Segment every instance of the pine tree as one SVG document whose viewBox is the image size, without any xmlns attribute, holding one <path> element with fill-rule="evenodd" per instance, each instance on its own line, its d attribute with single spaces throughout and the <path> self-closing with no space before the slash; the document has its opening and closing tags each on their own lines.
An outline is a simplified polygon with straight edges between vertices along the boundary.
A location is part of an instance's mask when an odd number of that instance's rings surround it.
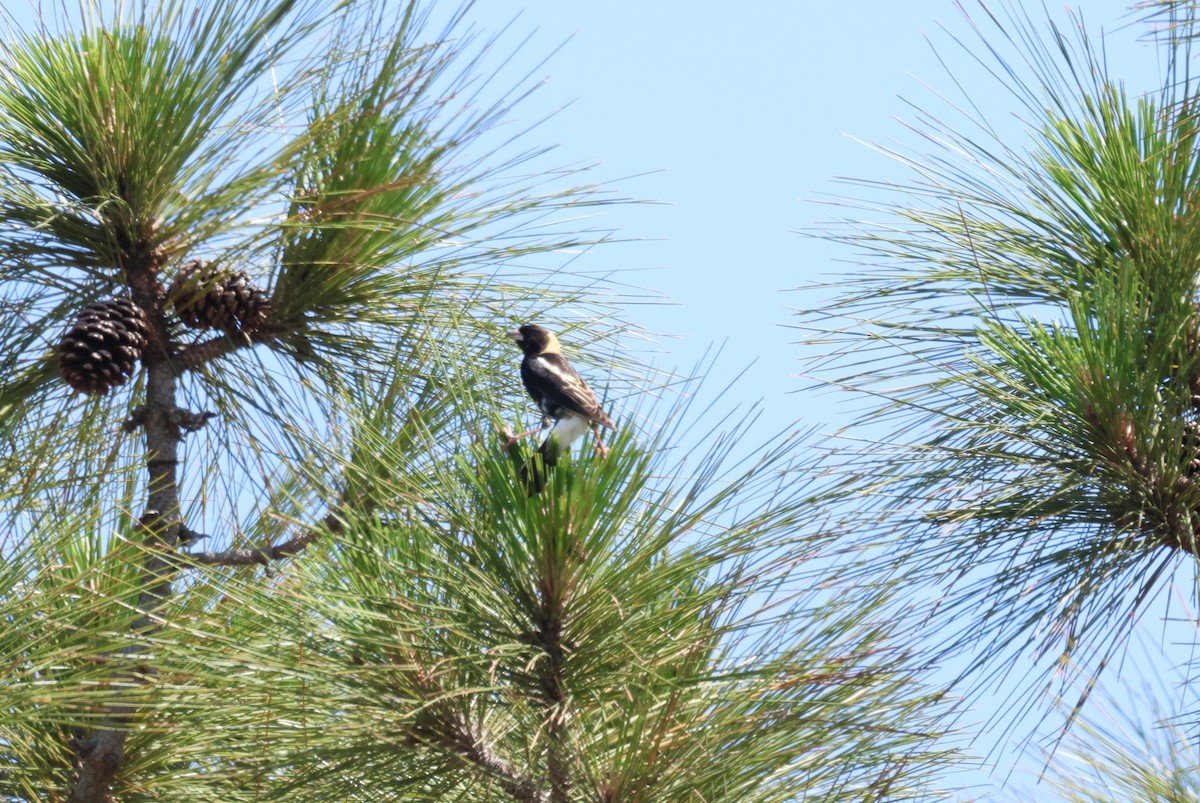
<svg viewBox="0 0 1200 803">
<path fill-rule="evenodd" d="M 528 412 L 503 332 L 528 315 L 555 326 L 572 304 L 571 339 L 599 359 L 625 327 L 613 303 L 593 300 L 572 277 L 529 272 L 528 260 L 605 239 L 563 219 L 610 198 L 566 172 L 528 178 L 520 172 L 530 157 L 494 132 L 516 95 L 488 99 L 489 42 L 473 37 L 463 16 L 422 4 L 301 0 L 171 0 L 101 9 L 88 3 L 60 28 L 18 32 L 0 43 L 0 282 L 5 288 L 0 333 L 12 366 L 0 388 L 4 533 L 0 597 L 0 794 L 9 800 L 678 800 L 903 799 L 927 794 L 930 771 L 953 757 L 937 745 L 944 703 L 908 653 L 911 634 L 876 617 L 893 588 L 848 595 L 835 558 L 822 552 L 840 530 L 821 505 L 830 494 L 806 438 L 776 438 L 745 468 L 729 456 L 743 432 L 722 422 L 705 442 L 674 395 L 639 435 L 632 409 L 611 455 L 560 459 L 541 494 L 529 497 L 518 478 L 531 447 L 501 450 L 505 425 Z M 605 361 L 612 393 L 654 392 L 654 377 L 630 354 Z"/>
<path fill-rule="evenodd" d="M 1005 92 L 1024 136 L 994 125 L 968 99 L 985 86 L 963 86 L 967 99 L 944 114 L 922 110 L 918 127 L 928 152 L 891 152 L 911 173 L 909 183 L 861 182 L 862 195 L 846 205 L 869 210 L 869 221 L 853 212 L 827 235 L 864 253 L 864 269 L 837 285 L 835 301 L 804 314 L 828 362 L 824 379 L 876 400 L 855 435 L 868 426 L 878 435 L 844 465 L 881 517 L 853 539 L 869 552 L 863 574 L 882 572 L 905 583 L 910 603 L 926 597 L 929 650 L 964 664 L 960 679 L 969 695 L 1005 677 L 1026 678 L 1005 714 L 1061 710 L 1060 739 L 1108 674 L 1137 675 L 1112 666 L 1151 607 L 1170 608 L 1179 587 L 1196 589 L 1200 389 L 1200 146 L 1197 139 L 1200 86 L 1192 72 L 1199 10 L 1196 3 L 1138 3 L 1155 24 L 1156 47 L 1145 54 L 1161 60 L 1161 87 L 1145 95 L 1127 87 L 1082 18 L 1063 28 L 1015 5 L 979 5 L 968 17 L 977 38 L 957 42 Z"/>
</svg>

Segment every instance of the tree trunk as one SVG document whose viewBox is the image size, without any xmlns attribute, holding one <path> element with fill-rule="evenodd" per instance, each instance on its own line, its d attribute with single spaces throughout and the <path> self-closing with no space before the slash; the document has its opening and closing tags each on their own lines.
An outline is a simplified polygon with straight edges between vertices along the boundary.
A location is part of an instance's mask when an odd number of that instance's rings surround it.
<svg viewBox="0 0 1200 803">
<path fill-rule="evenodd" d="M 177 469 L 179 445 L 184 435 L 178 423 L 176 400 L 176 370 L 170 358 L 171 351 L 154 257 L 146 254 L 127 275 L 133 298 L 146 314 L 151 326 L 150 341 L 142 356 L 147 375 L 146 401 L 136 417 L 146 432 L 148 487 L 147 502 L 140 521 L 144 542 L 142 573 L 143 586 L 138 602 L 140 614 L 133 629 L 134 640 L 121 651 L 128 666 L 135 666 L 144 648 L 136 639 L 155 631 L 154 613 L 171 594 L 173 564 L 170 558 L 177 546 L 180 523 Z M 69 799 L 70 803 L 102 803 L 111 800 L 111 788 L 123 761 L 128 724 L 136 709 L 132 705 L 118 702 L 110 707 L 106 721 L 81 745 L 81 767 Z M 135 682 L 153 672 L 153 667 L 139 666 L 116 681 Z"/>
</svg>

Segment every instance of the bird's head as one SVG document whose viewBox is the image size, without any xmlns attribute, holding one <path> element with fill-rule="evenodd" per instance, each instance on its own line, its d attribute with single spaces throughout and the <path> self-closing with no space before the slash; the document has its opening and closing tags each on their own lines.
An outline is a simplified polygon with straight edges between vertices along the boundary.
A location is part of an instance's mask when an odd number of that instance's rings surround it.
<svg viewBox="0 0 1200 803">
<path fill-rule="evenodd" d="M 513 340 L 525 355 L 555 354 L 561 354 L 561 346 L 556 336 L 544 327 L 531 324 L 526 324 L 513 331 L 508 332 L 506 336 Z"/>
</svg>

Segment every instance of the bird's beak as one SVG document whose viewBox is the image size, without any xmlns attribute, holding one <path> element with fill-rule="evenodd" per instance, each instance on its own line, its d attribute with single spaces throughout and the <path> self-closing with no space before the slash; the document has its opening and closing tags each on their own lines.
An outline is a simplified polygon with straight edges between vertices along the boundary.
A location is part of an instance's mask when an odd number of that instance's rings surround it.
<svg viewBox="0 0 1200 803">
<path fill-rule="evenodd" d="M 515 342 L 519 343 L 522 338 L 521 334 L 518 330 L 514 330 L 506 333 L 506 337 L 507 337 Z"/>
</svg>

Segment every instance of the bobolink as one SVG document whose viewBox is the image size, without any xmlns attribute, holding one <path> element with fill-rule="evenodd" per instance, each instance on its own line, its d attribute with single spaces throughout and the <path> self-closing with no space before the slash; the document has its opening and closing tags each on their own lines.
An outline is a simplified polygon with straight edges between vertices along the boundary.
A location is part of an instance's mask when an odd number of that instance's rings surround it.
<svg viewBox="0 0 1200 803">
<path fill-rule="evenodd" d="M 543 427 L 510 438 L 509 446 L 521 438 L 554 427 L 539 449 L 546 466 L 553 465 L 560 451 L 568 447 L 570 443 L 590 430 L 596 431 L 598 450 L 602 457 L 608 452 L 602 442 L 598 426 L 615 429 L 613 422 L 601 408 L 595 394 L 564 356 L 558 338 L 544 327 L 528 324 L 507 334 L 524 353 L 521 368 L 521 376 L 524 386 L 543 414 Z"/>
</svg>

